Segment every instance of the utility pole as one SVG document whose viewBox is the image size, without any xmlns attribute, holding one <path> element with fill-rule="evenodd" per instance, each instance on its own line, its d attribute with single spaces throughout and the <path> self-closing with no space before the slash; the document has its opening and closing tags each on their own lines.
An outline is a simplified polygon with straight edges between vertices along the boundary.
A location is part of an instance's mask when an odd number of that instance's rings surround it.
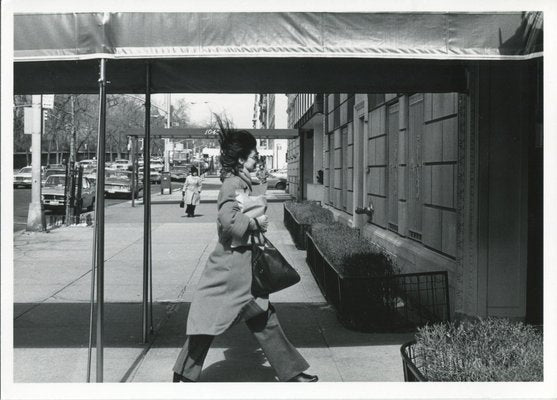
<svg viewBox="0 0 557 400">
<path fill-rule="evenodd" d="M 39 231 L 43 230 L 43 213 L 41 203 L 41 140 L 44 127 L 42 103 L 42 95 L 32 95 L 33 123 L 34 128 L 32 134 L 32 181 L 31 202 L 29 205 L 27 223 L 27 231 Z"/>
<path fill-rule="evenodd" d="M 164 170 L 169 172 L 170 168 L 170 161 L 169 159 L 171 143 L 169 138 L 165 138 L 164 141 Z M 166 97 L 167 117 L 166 124 L 166 128 L 170 130 L 171 124 L 171 94 L 167 92 Z"/>
<path fill-rule="evenodd" d="M 65 219 L 66 225 L 72 224 L 74 212 L 74 206 L 76 202 L 75 195 L 75 177 L 76 147 L 76 137 L 75 114 L 75 95 L 71 95 L 71 126 L 70 147 L 70 151 L 67 170 L 68 172 L 67 182 L 68 186 L 66 189 L 66 202 Z"/>
</svg>

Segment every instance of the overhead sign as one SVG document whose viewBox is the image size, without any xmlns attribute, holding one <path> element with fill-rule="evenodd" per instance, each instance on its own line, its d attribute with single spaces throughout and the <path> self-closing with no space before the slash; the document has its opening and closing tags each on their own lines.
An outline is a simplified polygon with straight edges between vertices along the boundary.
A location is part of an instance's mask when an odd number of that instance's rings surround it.
<svg viewBox="0 0 557 400">
<path fill-rule="evenodd" d="M 42 95 L 42 108 L 45 109 L 53 109 L 54 107 L 54 94 L 50 94 L 48 95 Z"/>
<path fill-rule="evenodd" d="M 164 138 L 187 139 L 205 139 L 209 137 L 217 139 L 218 137 L 218 130 L 208 128 L 157 128 L 153 127 L 150 131 L 153 138 Z M 296 129 L 255 129 L 249 128 L 247 129 L 256 139 L 291 139 L 299 136 L 299 131 Z M 128 136 L 144 137 L 146 131 L 142 128 L 132 128 L 127 133 Z"/>
</svg>

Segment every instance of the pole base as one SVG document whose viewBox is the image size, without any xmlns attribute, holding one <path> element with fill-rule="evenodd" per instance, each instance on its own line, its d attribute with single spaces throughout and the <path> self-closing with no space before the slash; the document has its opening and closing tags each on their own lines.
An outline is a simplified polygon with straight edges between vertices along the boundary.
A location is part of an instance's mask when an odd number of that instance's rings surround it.
<svg viewBox="0 0 557 400">
<path fill-rule="evenodd" d="M 29 204 L 27 223 L 26 231 L 42 231 L 46 229 L 46 225 L 44 217 L 44 213 L 40 203 L 33 203 L 33 202 Z"/>
</svg>

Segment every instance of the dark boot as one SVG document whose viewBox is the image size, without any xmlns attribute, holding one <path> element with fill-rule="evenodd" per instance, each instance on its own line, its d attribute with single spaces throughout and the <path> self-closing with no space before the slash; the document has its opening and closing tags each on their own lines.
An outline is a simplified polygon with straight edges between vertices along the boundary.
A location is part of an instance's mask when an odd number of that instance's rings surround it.
<svg viewBox="0 0 557 400">
<path fill-rule="evenodd" d="M 301 373 L 288 380 L 287 382 L 317 382 L 319 378 L 315 375 L 310 375 L 305 373 Z"/>
<path fill-rule="evenodd" d="M 177 374 L 179 373 L 174 372 L 173 375 L 173 382 L 195 382 L 191 380 L 189 379 L 184 377 L 184 376 Z"/>
</svg>

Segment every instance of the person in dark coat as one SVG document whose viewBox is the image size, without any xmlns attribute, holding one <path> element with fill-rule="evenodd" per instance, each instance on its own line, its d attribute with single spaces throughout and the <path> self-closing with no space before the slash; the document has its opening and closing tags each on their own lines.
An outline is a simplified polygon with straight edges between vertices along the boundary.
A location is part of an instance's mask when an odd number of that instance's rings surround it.
<svg viewBox="0 0 557 400">
<path fill-rule="evenodd" d="M 303 372 L 310 366 L 295 347 L 290 343 L 280 325 L 274 308 L 267 298 L 255 298 L 251 292 L 251 283 L 252 277 L 251 264 L 250 233 L 259 231 L 258 225 L 255 220 L 242 213 L 236 197 L 240 193 L 251 194 L 251 180 L 248 172 L 254 171 L 257 160 L 256 140 L 248 131 L 231 129 L 218 119 L 220 127 L 219 138 L 221 149 L 221 178 L 222 184 L 217 201 L 218 214 L 217 219 L 218 243 L 209 257 L 197 287 L 188 315 L 185 343 L 173 368 L 173 382 L 194 382 L 199 379 L 204 361 L 214 337 L 224 332 L 234 324 L 240 321 L 244 321 L 264 351 L 279 380 L 285 382 L 314 382 L 318 380 L 317 376 L 309 375 Z M 256 217 L 261 230 L 265 231 L 268 225 L 267 215 Z"/>
<path fill-rule="evenodd" d="M 183 200 L 186 207 L 185 213 L 186 213 L 188 217 L 194 217 L 195 213 L 195 207 L 199 204 L 202 186 L 203 178 L 199 177 L 197 168 L 194 166 L 192 166 L 183 186 L 182 191 Z"/>
</svg>

